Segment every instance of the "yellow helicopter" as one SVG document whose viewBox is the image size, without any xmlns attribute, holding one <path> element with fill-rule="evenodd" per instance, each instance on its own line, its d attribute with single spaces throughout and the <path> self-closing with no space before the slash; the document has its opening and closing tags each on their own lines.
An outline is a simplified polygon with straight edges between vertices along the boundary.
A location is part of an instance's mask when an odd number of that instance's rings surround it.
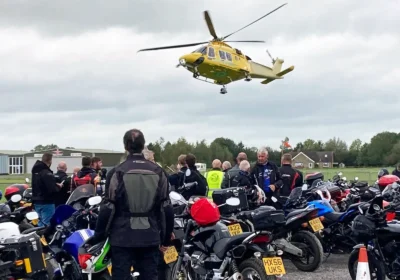
<svg viewBox="0 0 400 280">
<path fill-rule="evenodd" d="M 225 42 L 238 42 L 261 43 L 266 43 L 263 41 L 225 41 L 226 38 L 244 29 L 279 9 L 288 3 L 282 5 L 249 24 L 234 32 L 222 37 L 217 36 L 208 10 L 203 13 L 210 33 L 213 38 L 211 41 L 179 45 L 142 49 L 137 52 L 189 47 L 203 45 L 194 51 L 179 58 L 179 63 L 177 67 L 182 66 L 193 73 L 193 77 L 199 80 L 222 86 L 220 93 L 227 94 L 226 85 L 232 82 L 244 79 L 249 82 L 252 78 L 263 79 L 262 84 L 267 84 L 277 79 L 282 79 L 284 75 L 292 71 L 294 68 L 294 65 L 282 71 L 281 70 L 284 59 L 273 59 L 267 49 L 267 52 L 272 60 L 272 68 L 253 61 L 250 57 L 244 54 L 239 50 L 230 46 Z"/>
</svg>

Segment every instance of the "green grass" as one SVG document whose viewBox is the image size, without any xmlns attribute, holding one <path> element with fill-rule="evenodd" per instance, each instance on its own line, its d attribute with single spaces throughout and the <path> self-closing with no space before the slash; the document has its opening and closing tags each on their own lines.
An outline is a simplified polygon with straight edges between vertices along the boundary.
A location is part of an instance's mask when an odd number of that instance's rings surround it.
<svg viewBox="0 0 400 280">
<path fill-rule="evenodd" d="M 337 172 L 341 171 L 345 177 L 349 180 L 353 180 L 356 176 L 360 178 L 358 180 L 367 181 L 371 184 L 376 180 L 378 172 L 381 168 L 345 168 L 341 169 L 336 168 L 332 169 L 305 169 L 301 170 L 304 175 L 311 173 L 318 172 L 322 172 L 324 175 L 324 179 L 329 179 L 333 177 Z M 25 178 L 31 179 L 31 174 L 25 174 L 23 175 L 12 175 L 0 176 L 0 190 L 4 193 L 4 189 L 8 186 L 12 184 L 19 183 L 25 183 Z M 388 168 L 389 172 L 392 173 L 392 168 Z"/>
</svg>

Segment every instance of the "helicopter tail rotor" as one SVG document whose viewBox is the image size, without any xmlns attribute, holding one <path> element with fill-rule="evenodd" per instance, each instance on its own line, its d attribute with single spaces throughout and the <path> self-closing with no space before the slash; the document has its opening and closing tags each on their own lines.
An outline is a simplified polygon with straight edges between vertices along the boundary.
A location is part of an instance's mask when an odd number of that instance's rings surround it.
<svg viewBox="0 0 400 280">
<path fill-rule="evenodd" d="M 268 54 L 272 61 L 272 64 L 275 64 L 276 60 L 277 59 L 274 59 L 271 55 L 268 50 L 266 50 L 267 54 Z"/>
</svg>

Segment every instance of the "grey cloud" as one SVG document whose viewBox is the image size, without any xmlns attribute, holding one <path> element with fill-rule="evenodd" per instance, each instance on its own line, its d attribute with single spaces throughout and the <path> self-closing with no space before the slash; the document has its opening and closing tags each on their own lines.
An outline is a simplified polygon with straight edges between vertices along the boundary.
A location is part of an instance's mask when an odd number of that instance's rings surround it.
<svg viewBox="0 0 400 280">
<path fill-rule="evenodd" d="M 161 33 L 165 32 L 180 33 L 199 32 L 204 35 L 204 39 L 210 39 L 203 17 L 202 12 L 206 9 L 210 10 L 217 32 L 221 37 L 239 28 L 261 16 L 281 4 L 277 2 L 255 1 L 217 1 L 198 1 L 176 0 L 167 1 L 149 0 L 140 0 L 132 1 L 128 0 L 112 1 L 105 0 L 89 1 L 81 1 L 75 0 L 60 2 L 38 0 L 34 1 L 16 0 L 12 1 L 3 1 L 0 5 L 0 24 L 4 26 L 35 26 L 50 35 L 60 36 L 66 34 L 73 34 L 115 26 L 119 26 L 136 29 L 142 32 Z M 331 32 L 341 32 L 350 31 L 366 35 L 385 32 L 396 32 L 400 23 L 398 2 L 394 0 L 385 1 L 385 5 L 371 0 L 362 2 L 341 0 L 331 1 L 307 0 L 303 1 L 288 1 L 288 5 L 244 31 L 235 36 L 236 39 L 268 39 L 285 33 L 296 39 L 309 33 L 321 35 Z M 370 12 L 380 11 L 379 18 Z"/>
</svg>

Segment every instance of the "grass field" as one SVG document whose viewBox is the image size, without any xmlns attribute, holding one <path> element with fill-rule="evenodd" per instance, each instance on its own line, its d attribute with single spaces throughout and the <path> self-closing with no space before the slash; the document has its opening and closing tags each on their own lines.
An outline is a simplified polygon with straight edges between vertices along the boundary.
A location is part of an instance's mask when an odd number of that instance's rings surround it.
<svg viewBox="0 0 400 280">
<path fill-rule="evenodd" d="M 334 168 L 336 169 L 306 169 L 302 170 L 304 175 L 311 173 L 318 172 L 323 172 L 325 179 L 329 179 L 333 177 L 336 173 L 341 171 L 345 177 L 349 180 L 353 180 L 356 176 L 360 178 L 358 180 L 367 181 L 371 184 L 376 180 L 378 172 L 381 168 L 346 168 L 340 169 Z M 19 183 L 25 183 L 25 177 L 31 179 L 31 174 L 25 174 L 23 175 L 12 175 L 0 176 L 0 190 L 4 193 L 4 189 L 8 186 L 12 184 Z M 392 168 L 388 168 L 389 172 L 392 172 Z"/>
</svg>

